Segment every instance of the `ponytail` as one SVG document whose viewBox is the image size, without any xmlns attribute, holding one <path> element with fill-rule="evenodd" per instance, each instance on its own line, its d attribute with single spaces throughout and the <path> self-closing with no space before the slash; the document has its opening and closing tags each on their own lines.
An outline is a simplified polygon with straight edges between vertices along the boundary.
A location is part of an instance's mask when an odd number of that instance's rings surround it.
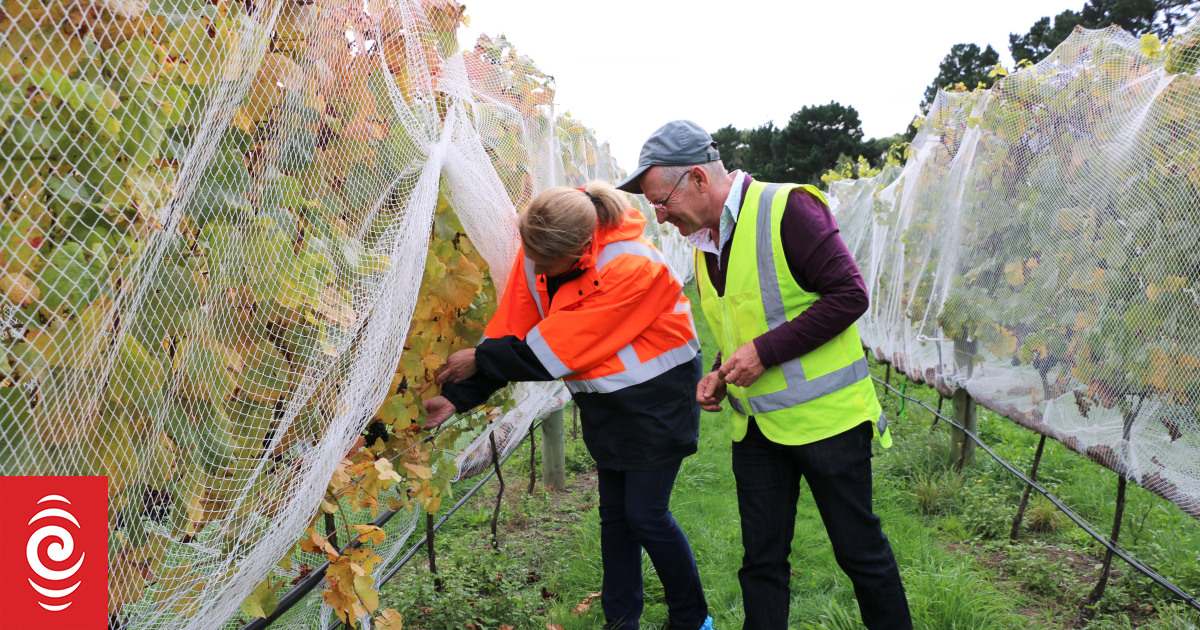
<svg viewBox="0 0 1200 630">
<path fill-rule="evenodd" d="M 625 196 L 608 183 L 601 180 L 593 180 L 580 189 L 564 187 L 558 187 L 547 189 L 535 197 L 528 208 L 521 214 L 519 227 L 523 246 L 538 255 L 551 258 L 578 255 L 599 226 L 602 231 L 613 228 L 622 223 L 627 205 Z"/>
<path fill-rule="evenodd" d="M 617 226 L 623 221 L 624 213 L 628 204 L 625 195 L 619 191 L 606 181 L 600 180 L 593 180 L 584 185 L 584 193 L 594 205 L 599 225 L 603 229 L 610 229 Z"/>
</svg>

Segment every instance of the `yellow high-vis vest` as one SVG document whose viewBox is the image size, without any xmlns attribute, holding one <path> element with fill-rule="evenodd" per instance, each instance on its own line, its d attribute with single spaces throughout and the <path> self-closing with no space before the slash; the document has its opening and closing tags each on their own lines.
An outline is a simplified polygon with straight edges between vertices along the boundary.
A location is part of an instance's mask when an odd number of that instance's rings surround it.
<svg viewBox="0 0 1200 630">
<path fill-rule="evenodd" d="M 776 443 L 788 445 L 808 444 L 838 434 L 869 421 L 884 447 L 891 447 L 891 437 L 872 383 L 856 325 L 852 325 L 832 339 L 808 353 L 767 369 L 748 389 L 729 384 L 727 400 L 734 410 L 733 439 L 740 442 L 746 435 L 749 416 L 753 416 L 764 436 Z M 741 346 L 794 318 L 811 306 L 821 296 L 801 289 L 787 266 L 780 235 L 781 222 L 789 193 L 796 188 L 803 188 L 825 203 L 823 195 L 815 187 L 752 181 L 745 195 L 731 246 L 724 296 L 718 296 L 707 271 L 702 252 L 696 251 L 695 262 L 701 306 L 723 356 L 728 357 Z"/>
</svg>

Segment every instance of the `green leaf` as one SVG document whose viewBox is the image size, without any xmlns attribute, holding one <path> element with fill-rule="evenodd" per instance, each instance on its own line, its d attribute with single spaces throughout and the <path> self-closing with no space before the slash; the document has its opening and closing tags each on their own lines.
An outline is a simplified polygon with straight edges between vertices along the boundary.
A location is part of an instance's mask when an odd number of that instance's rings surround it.
<svg viewBox="0 0 1200 630">
<path fill-rule="evenodd" d="M 48 262 L 39 276 L 37 284 L 42 289 L 42 306 L 51 312 L 58 313 L 65 306 L 66 310 L 61 314 L 70 315 L 78 314 L 99 295 L 104 288 L 107 273 L 101 255 L 74 242 L 68 242 L 55 249 Z"/>
<path fill-rule="evenodd" d="M 117 360 L 109 377 L 108 392 L 108 399 L 128 410 L 135 409 L 142 414 L 148 416 L 151 412 L 158 397 L 151 396 L 162 390 L 165 371 L 163 363 L 143 346 L 132 335 L 124 334 L 117 353 Z"/>
<path fill-rule="evenodd" d="M 20 474 L 21 470 L 19 466 L 21 459 L 17 454 L 28 452 L 24 444 L 26 436 L 36 435 L 33 425 L 33 416 L 29 404 L 29 398 L 25 389 L 18 387 L 2 387 L 0 391 L 0 448 L 11 455 L 0 459 L 0 475 L 10 476 Z"/>
<path fill-rule="evenodd" d="M 245 395 L 258 402 L 273 404 L 289 387 L 293 366 L 278 351 L 272 343 L 262 340 L 243 350 L 244 367 L 237 380 L 239 386 Z"/>
</svg>

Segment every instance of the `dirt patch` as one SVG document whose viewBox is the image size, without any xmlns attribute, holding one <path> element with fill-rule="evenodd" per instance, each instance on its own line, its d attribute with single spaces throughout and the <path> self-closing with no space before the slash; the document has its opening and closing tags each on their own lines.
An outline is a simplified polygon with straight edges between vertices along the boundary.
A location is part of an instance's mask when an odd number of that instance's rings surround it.
<svg viewBox="0 0 1200 630">
<path fill-rule="evenodd" d="M 1038 604 L 1021 608 L 1016 612 L 1046 624 L 1048 610 L 1058 622 L 1051 627 L 1065 630 L 1085 628 L 1095 613 L 1082 607 L 1083 599 L 1091 592 L 1099 578 L 1099 572 L 1096 568 L 1103 560 L 1103 556 L 1084 553 L 1051 545 L 1019 545 L 1008 551 L 991 551 L 975 545 L 951 542 L 948 547 L 958 553 L 968 554 L 993 571 L 997 579 L 993 582 L 1001 588 L 1020 592 Z M 1157 619 L 1157 612 L 1151 605 L 1130 604 L 1109 612 L 1119 612 L 1128 617 L 1131 627 L 1138 627 Z M 1119 584 L 1128 569 L 1115 560 L 1110 572 L 1108 587 L 1112 588 Z"/>
<path fill-rule="evenodd" d="M 545 550 L 553 547 L 569 536 L 577 524 L 589 518 L 591 511 L 598 500 L 596 471 L 592 470 L 568 476 L 567 488 L 561 492 L 552 492 L 544 485 L 544 481 L 539 475 L 533 494 L 529 493 L 529 468 L 505 468 L 504 474 L 505 485 L 497 531 L 500 544 L 516 555 L 545 555 Z M 479 538 L 486 540 L 490 537 L 491 515 L 495 508 L 499 485 L 494 478 L 464 508 L 480 515 L 487 512 L 486 522 L 478 523 Z"/>
</svg>

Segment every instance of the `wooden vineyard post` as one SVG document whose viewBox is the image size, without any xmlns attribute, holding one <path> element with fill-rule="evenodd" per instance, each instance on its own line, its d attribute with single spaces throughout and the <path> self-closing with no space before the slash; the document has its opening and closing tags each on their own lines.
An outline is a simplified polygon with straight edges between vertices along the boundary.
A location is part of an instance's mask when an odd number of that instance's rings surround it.
<svg viewBox="0 0 1200 630">
<path fill-rule="evenodd" d="M 1083 603 L 1085 609 L 1094 605 L 1099 601 L 1105 592 L 1110 573 L 1112 559 L 1114 555 L 1113 549 L 1107 549 L 1104 558 L 1100 576 L 1092 591 L 1088 594 Z M 1124 474 L 1120 474 L 1117 491 L 1116 506 L 1110 542 L 1115 547 L 1119 538 L 1121 522 L 1122 521 L 1126 498 L 1127 478 Z"/>
<path fill-rule="evenodd" d="M 338 543 L 336 526 L 334 514 L 330 513 L 326 513 L 324 516 L 324 522 L 326 530 L 326 539 L 336 548 L 340 548 Z"/>
<path fill-rule="evenodd" d="M 955 423 L 973 433 L 977 433 L 977 405 L 965 388 L 960 388 L 954 391 L 952 402 L 952 412 Z M 964 466 L 973 459 L 975 444 L 964 431 L 957 428 L 951 428 L 951 456 L 957 471 L 961 472 Z"/>
<path fill-rule="evenodd" d="M 491 545 L 494 550 L 499 550 L 498 533 L 498 522 L 505 488 L 505 484 L 498 455 L 498 449 L 495 438 L 495 432 L 491 431 L 488 435 L 491 447 L 492 461 L 497 478 L 499 482 L 493 516 L 491 522 Z"/>
<path fill-rule="evenodd" d="M 554 492 L 560 492 L 566 489 L 565 456 L 564 412 L 560 409 L 551 413 L 542 422 L 543 437 L 542 448 L 543 470 L 543 478 L 546 485 Z"/>
<path fill-rule="evenodd" d="M 527 494 L 532 495 L 536 489 L 537 469 L 537 461 L 536 456 L 537 452 L 536 445 L 536 432 L 531 424 L 529 431 L 530 455 L 530 471 L 529 484 L 527 490 Z"/>
<path fill-rule="evenodd" d="M 973 434 L 977 434 L 977 406 L 967 391 L 963 381 L 954 392 L 952 398 L 952 417 L 955 423 Z M 972 460 L 976 444 L 968 438 L 963 430 L 951 428 L 951 458 L 954 463 L 956 471 L 961 472 L 964 466 Z M 955 338 L 954 343 L 954 353 L 956 366 L 966 365 L 968 380 L 971 376 L 978 340 L 967 341 Z"/>
<path fill-rule="evenodd" d="M 1019 504 L 1017 512 L 1014 518 L 1010 534 L 1010 540 L 1016 541 L 1018 537 L 1020 525 L 1032 490 L 1032 485 L 1027 484 Z M 1031 468 L 1030 477 L 1030 481 L 1036 481 L 1037 477 L 1037 472 L 1041 457 L 1043 453 L 1046 438 L 1043 434 L 1039 441 Z"/>
<path fill-rule="evenodd" d="M 443 585 L 439 575 L 436 563 L 435 538 L 435 525 L 433 515 L 427 512 L 426 515 L 426 528 L 427 554 L 430 572 L 434 577 L 435 590 L 442 593 Z"/>
</svg>

